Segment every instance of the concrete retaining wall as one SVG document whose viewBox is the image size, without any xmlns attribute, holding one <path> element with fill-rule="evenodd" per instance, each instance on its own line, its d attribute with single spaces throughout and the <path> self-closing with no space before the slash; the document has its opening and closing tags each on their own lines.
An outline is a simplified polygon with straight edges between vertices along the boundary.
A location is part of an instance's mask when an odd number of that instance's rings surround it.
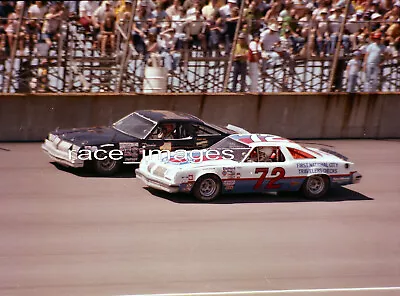
<svg viewBox="0 0 400 296">
<path fill-rule="evenodd" d="M 287 93 L 283 94 L 235 94 L 203 95 L 199 94 L 153 95 L 82 94 L 42 95 L 0 95 L 0 141 L 42 141 L 50 130 L 61 128 L 108 125 L 129 113 L 142 109 L 160 109 L 177 110 L 193 114 L 207 121 L 221 125 L 234 124 L 255 132 L 271 133 L 290 138 L 400 138 L 400 94 L 316 94 Z"/>
</svg>

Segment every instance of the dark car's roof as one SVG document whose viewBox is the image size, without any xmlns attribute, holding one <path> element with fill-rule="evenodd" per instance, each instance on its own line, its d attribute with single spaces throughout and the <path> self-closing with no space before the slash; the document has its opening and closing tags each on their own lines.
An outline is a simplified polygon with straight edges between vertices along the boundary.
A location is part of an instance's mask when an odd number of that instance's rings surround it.
<svg viewBox="0 0 400 296">
<path fill-rule="evenodd" d="M 202 123 L 204 122 L 200 119 L 192 115 L 181 112 L 162 110 L 141 110 L 134 113 L 136 113 L 151 120 L 156 122 L 173 120 L 186 121 Z"/>
</svg>

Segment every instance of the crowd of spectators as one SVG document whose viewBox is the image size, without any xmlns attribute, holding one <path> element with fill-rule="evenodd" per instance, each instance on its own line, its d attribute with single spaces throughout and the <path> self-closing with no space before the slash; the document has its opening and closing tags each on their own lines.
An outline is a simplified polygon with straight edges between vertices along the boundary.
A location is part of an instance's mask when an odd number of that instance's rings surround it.
<svg viewBox="0 0 400 296">
<path fill-rule="evenodd" d="M 240 76 L 244 77 L 250 65 L 250 75 L 252 80 L 258 80 L 258 66 L 263 60 L 261 72 L 283 58 L 303 57 L 303 58 L 332 56 L 335 52 L 342 23 L 345 16 L 346 0 L 208 0 L 162 0 L 140 0 L 136 3 L 130 0 L 118 1 L 0 1 L 0 16 L 2 20 L 0 29 L 2 48 L 7 51 L 19 33 L 18 52 L 34 52 L 36 43 L 45 43 L 49 46 L 56 42 L 60 32 L 60 27 L 63 20 L 76 21 L 85 32 L 93 37 L 93 46 L 103 55 L 116 54 L 116 26 L 117 22 L 126 31 L 133 12 L 134 18 L 131 30 L 133 47 L 151 65 L 163 65 L 170 71 L 174 71 L 179 63 L 184 49 L 203 51 L 203 56 L 229 56 L 234 53 L 234 82 Z M 400 0 L 353 0 L 350 5 L 340 47 L 342 55 L 352 56 L 355 52 L 367 71 L 367 64 L 381 64 L 383 56 L 397 56 L 400 48 Z M 245 1 L 240 28 L 238 28 L 241 1 Z M 236 48 L 232 48 L 236 31 L 240 32 Z M 18 34 L 21 15 L 21 11 L 25 11 L 22 27 Z M 369 73 L 368 77 L 376 77 L 376 68 Z"/>
</svg>

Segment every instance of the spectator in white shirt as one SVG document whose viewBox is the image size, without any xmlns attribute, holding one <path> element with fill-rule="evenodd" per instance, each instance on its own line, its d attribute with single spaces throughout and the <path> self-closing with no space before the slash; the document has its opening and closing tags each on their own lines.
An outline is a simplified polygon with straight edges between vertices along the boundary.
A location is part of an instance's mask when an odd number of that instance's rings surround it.
<svg viewBox="0 0 400 296">
<path fill-rule="evenodd" d="M 29 7 L 28 12 L 28 17 L 31 18 L 35 18 L 42 22 L 46 13 L 47 13 L 48 9 L 43 3 L 43 1 L 35 1 L 35 4 L 33 4 Z"/>
<path fill-rule="evenodd" d="M 249 65 L 249 70 L 248 72 L 251 80 L 250 91 L 251 92 L 258 92 L 259 66 L 259 62 L 261 58 L 262 49 L 261 46 L 260 38 L 258 34 L 255 34 L 253 40 L 250 42 L 249 47 L 249 55 L 248 59 Z"/>
<path fill-rule="evenodd" d="M 98 7 L 98 1 L 80 1 L 79 6 L 79 16 L 80 18 L 79 23 L 84 27 L 87 32 L 89 32 L 91 28 L 90 28 L 93 24 L 92 17 L 94 12 Z"/>
<path fill-rule="evenodd" d="M 236 0 L 228 0 L 226 5 L 222 6 L 219 10 L 221 17 L 225 18 L 230 17 L 232 13 L 232 9 L 236 6 L 237 6 L 237 4 Z"/>
<path fill-rule="evenodd" d="M 212 19 L 216 14 L 218 11 L 217 0 L 210 0 L 208 4 L 202 8 L 202 14 L 207 21 Z"/>
<path fill-rule="evenodd" d="M 348 62 L 346 70 L 347 82 L 347 92 L 354 92 L 356 87 L 358 76 L 361 70 L 362 65 L 361 56 L 362 55 L 360 51 L 355 51 L 354 53 L 354 57 Z"/>
<path fill-rule="evenodd" d="M 185 27 L 188 38 L 190 42 L 190 47 L 194 45 L 201 45 L 203 51 L 206 51 L 207 47 L 206 41 L 205 34 L 206 25 L 204 17 L 201 14 L 200 10 L 197 10 L 195 14 L 188 17 L 187 16 Z"/>
<path fill-rule="evenodd" d="M 174 18 L 172 17 L 175 16 L 179 14 L 179 8 L 182 7 L 180 3 L 180 0 L 174 0 L 172 5 L 167 8 L 166 11 L 166 12 L 170 18 Z"/>
</svg>

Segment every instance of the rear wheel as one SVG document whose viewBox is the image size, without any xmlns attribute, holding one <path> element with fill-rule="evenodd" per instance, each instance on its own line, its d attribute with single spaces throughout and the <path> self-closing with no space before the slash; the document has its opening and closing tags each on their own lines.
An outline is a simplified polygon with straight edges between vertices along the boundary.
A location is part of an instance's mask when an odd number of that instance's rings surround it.
<svg viewBox="0 0 400 296">
<path fill-rule="evenodd" d="M 217 176 L 213 175 L 206 175 L 201 177 L 196 181 L 196 182 L 192 190 L 192 192 L 194 195 L 198 200 L 206 202 L 214 200 L 220 193 L 221 189 L 221 182 L 219 178 Z"/>
<path fill-rule="evenodd" d="M 314 175 L 307 178 L 304 183 L 301 190 L 303 194 L 306 198 L 313 199 L 318 199 L 322 197 L 326 194 L 330 187 L 329 180 L 327 176 L 318 175 Z"/>
</svg>

